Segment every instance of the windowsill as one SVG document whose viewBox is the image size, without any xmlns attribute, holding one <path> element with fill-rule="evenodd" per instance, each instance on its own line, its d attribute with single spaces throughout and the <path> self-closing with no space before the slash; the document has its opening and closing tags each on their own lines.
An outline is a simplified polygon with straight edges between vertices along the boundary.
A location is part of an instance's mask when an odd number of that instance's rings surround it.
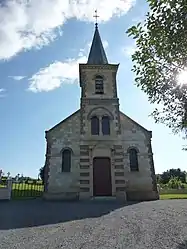
<svg viewBox="0 0 187 249">
<path fill-rule="evenodd" d="M 101 134 L 95 135 L 91 134 L 91 136 L 103 138 L 104 137 L 110 137 L 111 135 L 112 134 L 107 135 Z"/>
<path fill-rule="evenodd" d="M 92 93 L 92 95 L 97 96 L 105 96 L 107 94 L 103 93 Z"/>
<path fill-rule="evenodd" d="M 113 137 L 111 135 L 107 136 L 97 135 L 89 135 L 91 136 L 86 136 L 86 139 L 89 140 L 98 140 L 96 141 L 109 140 L 107 141 L 113 140 Z"/>
</svg>

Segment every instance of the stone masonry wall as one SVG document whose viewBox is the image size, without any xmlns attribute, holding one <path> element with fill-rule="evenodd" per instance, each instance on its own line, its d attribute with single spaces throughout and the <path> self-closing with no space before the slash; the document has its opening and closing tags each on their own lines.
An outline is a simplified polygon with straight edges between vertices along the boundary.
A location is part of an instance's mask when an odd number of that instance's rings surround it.
<svg viewBox="0 0 187 249">
<path fill-rule="evenodd" d="M 157 191 L 154 187 L 155 183 L 156 185 L 154 174 L 154 169 L 153 156 L 152 152 L 149 147 L 151 144 L 151 132 L 145 130 L 137 125 L 126 117 L 125 115 L 121 114 L 122 137 L 124 152 L 124 161 L 125 177 L 128 181 L 127 191 L 134 193 L 138 195 L 142 191 L 143 195 L 148 195 L 147 199 L 152 198 L 158 198 Z M 130 172 L 130 164 L 128 150 L 131 147 L 135 147 L 138 151 L 139 172 Z"/>
<path fill-rule="evenodd" d="M 101 146 L 106 145 L 110 148 L 112 167 L 113 196 L 125 190 L 136 195 L 136 199 L 140 197 L 140 191 L 144 196 L 147 192 L 147 196 L 154 199 L 153 195 L 154 187 L 154 179 L 152 169 L 154 169 L 152 154 L 150 149 L 151 139 L 151 133 L 140 127 L 130 120 L 125 115 L 120 114 L 122 134 L 117 136 L 115 141 L 115 136 L 108 137 L 104 139 L 102 135 L 90 141 L 91 136 L 85 137 L 84 143 L 80 138 L 80 112 L 77 112 L 65 121 L 50 131 L 46 134 L 49 150 L 48 148 L 46 157 L 49 167 L 48 188 L 48 193 L 54 194 L 67 193 L 78 193 L 80 190 L 80 181 L 82 184 L 83 191 L 88 190 L 88 193 L 92 194 L 92 186 L 88 184 L 93 184 L 92 179 L 92 167 L 91 157 L 94 156 L 94 150 L 90 155 L 90 148 L 94 148 L 96 144 Z M 65 148 L 70 148 L 72 151 L 72 167 L 70 173 L 62 173 L 61 169 L 62 163 L 61 151 Z M 129 157 L 127 150 L 131 147 L 136 147 L 139 151 L 138 155 L 139 165 L 139 172 L 130 172 L 130 166 Z M 80 155 L 80 143 L 81 147 L 81 158 Z M 88 147 L 82 145 L 87 143 Z M 128 182 L 128 185 L 126 189 L 126 182 Z"/>
<path fill-rule="evenodd" d="M 46 156 L 48 163 L 49 167 L 48 178 L 48 193 L 54 193 L 52 194 L 71 192 L 75 193 L 79 192 L 79 168 L 80 148 L 79 143 L 80 145 L 80 112 L 76 112 L 64 122 L 63 122 L 55 128 L 50 131 L 46 133 L 48 146 L 50 148 Z M 72 151 L 72 157 L 71 172 L 69 173 L 62 172 L 62 153 L 61 153 L 64 148 L 70 148 Z"/>
</svg>

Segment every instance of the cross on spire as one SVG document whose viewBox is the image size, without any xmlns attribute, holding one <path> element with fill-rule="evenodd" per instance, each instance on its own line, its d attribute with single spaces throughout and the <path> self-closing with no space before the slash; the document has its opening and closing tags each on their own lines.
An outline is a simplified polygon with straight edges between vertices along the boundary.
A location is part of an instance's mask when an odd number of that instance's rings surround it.
<svg viewBox="0 0 187 249">
<path fill-rule="evenodd" d="M 93 16 L 96 20 L 95 26 L 97 27 L 98 25 L 98 16 L 99 18 L 97 10 L 95 10 L 95 15 Z"/>
<path fill-rule="evenodd" d="M 94 35 L 88 58 L 87 64 L 97 65 L 101 65 L 108 64 L 108 62 L 103 45 L 101 39 L 99 32 L 99 30 L 97 26 L 99 24 L 97 23 L 98 19 L 97 18 L 99 17 L 97 13 L 97 10 L 95 10 L 95 15 L 92 17 L 96 18 L 95 29 Z"/>
</svg>

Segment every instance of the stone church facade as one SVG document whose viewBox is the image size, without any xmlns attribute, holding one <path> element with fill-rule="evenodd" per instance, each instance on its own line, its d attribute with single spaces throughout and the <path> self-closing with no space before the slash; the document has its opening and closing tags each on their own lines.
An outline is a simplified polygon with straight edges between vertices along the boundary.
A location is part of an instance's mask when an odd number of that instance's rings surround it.
<svg viewBox="0 0 187 249">
<path fill-rule="evenodd" d="M 119 101 L 117 93 L 117 85 L 116 78 L 119 65 L 113 64 L 109 64 L 103 47 L 98 28 L 96 23 L 95 31 L 87 63 L 79 65 L 80 84 L 81 90 L 80 109 L 46 132 L 46 137 L 47 145 L 45 167 L 45 185 L 44 198 L 49 199 L 63 200 L 74 199 L 88 199 L 103 196 L 109 196 L 125 200 L 133 200 L 137 201 L 146 200 L 155 200 L 159 198 L 156 182 L 152 149 L 151 144 L 152 132 L 147 130 L 119 110 Z"/>
</svg>

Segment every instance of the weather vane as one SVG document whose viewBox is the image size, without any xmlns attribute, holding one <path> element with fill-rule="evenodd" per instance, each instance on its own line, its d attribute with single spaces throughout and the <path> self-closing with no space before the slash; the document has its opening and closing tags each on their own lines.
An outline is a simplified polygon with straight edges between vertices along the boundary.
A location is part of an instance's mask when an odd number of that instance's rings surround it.
<svg viewBox="0 0 187 249">
<path fill-rule="evenodd" d="M 98 23 L 98 16 L 99 18 L 97 10 L 95 10 L 95 15 L 93 16 L 96 20 L 95 26 L 97 27 Z"/>
</svg>

